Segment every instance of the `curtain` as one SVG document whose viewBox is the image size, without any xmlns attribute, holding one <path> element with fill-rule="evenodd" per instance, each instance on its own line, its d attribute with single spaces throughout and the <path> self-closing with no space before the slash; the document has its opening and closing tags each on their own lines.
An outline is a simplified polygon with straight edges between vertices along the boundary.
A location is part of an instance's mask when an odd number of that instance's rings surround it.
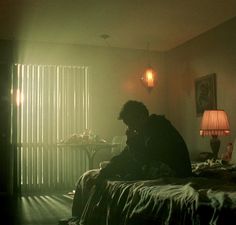
<svg viewBox="0 0 236 225">
<path fill-rule="evenodd" d="M 52 65 L 34 65 L 16 64 L 13 68 L 13 76 L 16 81 L 15 90 L 16 115 L 17 143 L 18 185 L 23 193 L 61 190 L 72 189 L 80 175 L 88 169 L 88 162 L 85 154 L 77 149 L 61 148 L 57 145 L 61 140 L 66 138 L 75 133 L 80 133 L 89 127 L 89 76 L 87 67 Z"/>
</svg>

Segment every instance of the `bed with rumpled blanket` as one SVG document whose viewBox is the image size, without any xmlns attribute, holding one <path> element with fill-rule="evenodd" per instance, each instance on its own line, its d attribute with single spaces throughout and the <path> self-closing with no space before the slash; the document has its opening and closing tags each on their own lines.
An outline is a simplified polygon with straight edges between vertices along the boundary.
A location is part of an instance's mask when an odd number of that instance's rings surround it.
<svg viewBox="0 0 236 225">
<path fill-rule="evenodd" d="M 220 224 L 225 225 L 232 224 L 236 224 L 236 183 L 234 174 L 236 170 L 235 167 L 224 167 L 226 166 L 212 167 L 209 166 L 204 168 L 197 168 L 195 172 L 195 176 L 188 178 L 162 178 L 154 180 L 136 181 L 108 181 L 98 188 L 93 187 L 85 194 L 87 203 L 77 224 L 84 225 L 163 225 L 191 225 Z M 83 202 L 82 196 L 75 196 L 74 201 Z M 91 176 L 96 176 L 96 170 L 90 172 Z"/>
</svg>

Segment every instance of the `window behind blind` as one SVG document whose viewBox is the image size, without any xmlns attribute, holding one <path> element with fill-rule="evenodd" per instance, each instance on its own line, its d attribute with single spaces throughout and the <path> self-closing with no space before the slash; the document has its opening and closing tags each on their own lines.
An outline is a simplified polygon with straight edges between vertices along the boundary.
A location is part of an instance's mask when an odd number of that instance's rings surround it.
<svg viewBox="0 0 236 225">
<path fill-rule="evenodd" d="M 56 145 L 59 141 L 68 137 L 74 133 L 80 133 L 84 130 L 89 127 L 89 76 L 87 67 L 52 65 L 35 65 L 15 64 L 13 70 L 13 75 L 16 82 L 15 86 L 16 108 L 17 151 L 18 185 L 23 193 L 39 191 L 46 191 L 73 188 L 78 178 L 88 167 L 86 155 L 82 152 L 75 149 L 65 148 L 60 148 Z"/>
</svg>

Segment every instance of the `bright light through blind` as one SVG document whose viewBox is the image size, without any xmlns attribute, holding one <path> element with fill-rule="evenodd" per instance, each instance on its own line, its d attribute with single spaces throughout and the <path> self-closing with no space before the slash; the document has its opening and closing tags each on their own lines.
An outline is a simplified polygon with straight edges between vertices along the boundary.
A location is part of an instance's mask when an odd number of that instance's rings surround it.
<svg viewBox="0 0 236 225">
<path fill-rule="evenodd" d="M 87 167 L 87 161 L 83 153 L 76 153 L 68 150 L 58 149 L 56 144 L 61 140 L 75 133 L 79 133 L 89 127 L 89 80 L 87 67 L 43 65 L 32 65 L 16 64 L 14 70 L 17 77 L 17 88 L 16 92 L 17 108 L 17 143 L 20 160 L 20 181 L 22 188 L 29 191 L 41 188 L 48 189 L 58 186 L 62 187 L 73 186 L 79 175 L 85 171 Z M 74 154 L 81 154 L 76 156 Z"/>
</svg>

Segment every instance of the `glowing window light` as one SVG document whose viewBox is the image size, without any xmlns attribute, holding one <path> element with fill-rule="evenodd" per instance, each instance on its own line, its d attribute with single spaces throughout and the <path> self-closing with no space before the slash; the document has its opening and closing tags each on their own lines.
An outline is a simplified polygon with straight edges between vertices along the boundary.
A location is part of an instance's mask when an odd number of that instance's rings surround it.
<svg viewBox="0 0 236 225">
<path fill-rule="evenodd" d="M 16 105 L 19 106 L 23 104 L 24 98 L 23 94 L 18 88 L 16 91 Z"/>
</svg>

